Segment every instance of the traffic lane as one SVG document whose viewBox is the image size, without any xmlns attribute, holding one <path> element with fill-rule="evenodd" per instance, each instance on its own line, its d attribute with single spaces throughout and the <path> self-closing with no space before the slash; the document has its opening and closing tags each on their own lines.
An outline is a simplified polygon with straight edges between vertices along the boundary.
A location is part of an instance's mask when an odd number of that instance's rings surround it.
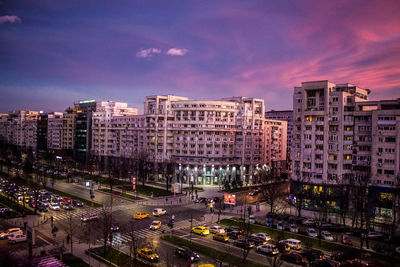
<svg viewBox="0 0 400 267">
<path fill-rule="evenodd" d="M 219 242 L 212 239 L 212 234 L 205 237 L 199 235 L 193 234 L 180 230 L 175 232 L 179 237 L 192 240 L 200 244 L 213 248 L 222 252 L 225 252 L 230 255 L 234 255 L 240 258 L 244 257 L 243 256 L 243 249 L 237 247 L 233 245 L 233 240 L 229 240 L 228 243 Z M 267 255 L 260 254 L 256 252 L 255 248 L 252 248 L 249 252 L 247 259 L 261 264 L 265 264 L 267 260 L 269 265 L 272 265 L 273 259 L 274 258 Z M 282 266 L 293 266 L 295 264 L 282 261 Z"/>
<path fill-rule="evenodd" d="M 197 266 L 201 264 L 213 264 L 218 267 L 217 263 L 218 263 L 216 259 L 206 256 L 202 254 L 199 254 L 200 258 L 199 260 L 194 263 L 191 263 L 184 259 L 175 255 L 174 250 L 179 247 L 175 245 L 162 240 L 159 243 L 158 248 L 160 255 L 160 260 L 163 262 L 167 263 L 167 266 L 181 267 L 188 266 Z"/>
</svg>

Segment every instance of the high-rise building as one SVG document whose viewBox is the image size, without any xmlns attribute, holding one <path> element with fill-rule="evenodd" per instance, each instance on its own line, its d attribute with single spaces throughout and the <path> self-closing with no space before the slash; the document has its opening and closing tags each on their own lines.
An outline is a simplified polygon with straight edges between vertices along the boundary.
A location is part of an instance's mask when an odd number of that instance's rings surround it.
<svg viewBox="0 0 400 267">
<path fill-rule="evenodd" d="M 368 101 L 369 89 L 363 89 L 350 84 L 335 84 L 328 81 L 314 81 L 312 82 L 304 82 L 301 87 L 294 87 L 293 104 L 293 111 L 294 123 L 292 147 L 292 185 L 294 190 L 299 187 L 308 192 L 308 199 L 304 200 L 304 206 L 313 206 L 317 204 L 312 196 L 318 196 L 322 191 L 328 196 L 327 200 L 331 206 L 338 208 L 349 200 L 342 196 L 346 186 L 353 186 L 355 181 L 365 181 L 372 190 L 369 190 L 371 201 L 375 205 L 371 209 L 379 208 L 380 197 L 385 197 L 381 193 L 392 193 L 399 188 L 399 167 L 400 133 L 399 129 L 400 113 L 400 99 L 394 100 Z"/>
</svg>

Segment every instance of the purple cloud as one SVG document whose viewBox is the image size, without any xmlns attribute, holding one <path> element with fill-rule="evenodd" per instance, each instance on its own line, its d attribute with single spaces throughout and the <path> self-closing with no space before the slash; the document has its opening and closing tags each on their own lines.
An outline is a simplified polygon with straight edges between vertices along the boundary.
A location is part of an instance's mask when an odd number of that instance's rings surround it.
<svg viewBox="0 0 400 267">
<path fill-rule="evenodd" d="M 149 48 L 147 49 L 143 49 L 136 53 L 136 57 L 141 58 L 152 58 L 154 54 L 159 54 L 161 53 L 161 49 L 155 48 Z"/>
<path fill-rule="evenodd" d="M 170 48 L 167 52 L 166 54 L 172 56 L 184 56 L 188 51 L 188 49 L 180 48 Z"/>
<path fill-rule="evenodd" d="M 5 23 L 12 23 L 10 24 L 17 23 L 21 23 L 21 19 L 17 16 L 11 15 L 7 15 L 3 16 L 0 16 L 0 25 L 4 24 Z"/>
</svg>

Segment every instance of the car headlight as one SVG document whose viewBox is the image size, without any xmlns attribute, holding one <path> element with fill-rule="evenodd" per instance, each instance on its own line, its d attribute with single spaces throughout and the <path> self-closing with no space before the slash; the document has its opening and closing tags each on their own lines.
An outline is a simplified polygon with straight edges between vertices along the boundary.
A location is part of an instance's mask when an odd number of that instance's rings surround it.
<svg viewBox="0 0 400 267">
<path fill-rule="evenodd" d="M 151 259 L 154 259 L 154 257 L 151 257 Z"/>
<path fill-rule="evenodd" d="M 192 260 L 195 258 L 192 256 L 191 259 Z"/>
</svg>

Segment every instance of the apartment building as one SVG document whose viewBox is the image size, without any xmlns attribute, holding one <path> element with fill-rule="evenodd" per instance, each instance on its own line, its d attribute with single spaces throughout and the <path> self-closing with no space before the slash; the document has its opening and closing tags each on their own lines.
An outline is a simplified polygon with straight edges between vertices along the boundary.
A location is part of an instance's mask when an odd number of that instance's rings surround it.
<svg viewBox="0 0 400 267">
<path fill-rule="evenodd" d="M 2 130 L 0 131 L 1 137 L 7 143 L 25 148 L 30 148 L 36 150 L 37 140 L 37 134 L 36 136 L 37 128 L 37 119 L 39 112 L 35 111 L 21 110 L 16 111 L 12 111 L 4 117 L 4 114 L 1 118 L 1 126 Z"/>
<path fill-rule="evenodd" d="M 193 100 L 183 97 L 170 95 L 162 96 L 146 96 L 143 115 L 130 115 L 123 112 L 113 114 L 107 123 L 103 112 L 95 112 L 93 119 L 93 154 L 98 158 L 104 161 L 107 157 L 121 157 L 127 159 L 134 159 L 144 150 L 155 163 L 172 162 L 176 163 L 176 171 L 181 172 L 185 183 L 216 185 L 228 180 L 240 179 L 246 183 L 251 183 L 256 169 L 265 164 L 271 166 L 271 161 L 279 162 L 279 167 L 282 160 L 286 160 L 286 121 L 264 120 L 264 101 L 260 99 L 241 97 L 236 97 L 217 100 Z M 161 179 L 163 175 L 155 175 Z M 272 142 L 267 147 L 267 142 Z"/>
<path fill-rule="evenodd" d="M 328 81 L 314 81 L 312 82 L 304 82 L 301 87 L 294 87 L 293 104 L 293 111 L 294 123 L 292 147 L 292 191 L 298 191 L 300 187 L 309 193 L 303 204 L 312 207 L 317 205 L 312 196 L 317 196 L 322 192 L 327 193 L 329 205 L 338 208 L 348 201 L 348 195 L 344 191 L 355 183 L 366 182 L 371 189 L 370 194 L 371 202 L 375 205 L 372 209 L 377 208 L 381 192 L 388 192 L 398 188 L 399 166 L 399 138 L 398 123 L 400 111 L 399 106 L 399 100 L 368 101 L 370 90 L 360 88 L 351 84 L 335 84 Z"/>
<path fill-rule="evenodd" d="M 68 110 L 67 108 L 67 112 L 63 114 L 62 123 L 62 149 L 65 150 L 73 150 L 75 146 L 75 121 L 76 113 L 73 113 L 73 110 Z"/>
<path fill-rule="evenodd" d="M 265 124 L 264 128 L 266 137 L 265 144 L 266 161 L 271 168 L 271 170 L 273 177 L 280 177 L 287 178 L 287 142 L 288 144 L 287 137 L 288 122 L 283 120 L 278 120 L 266 119 L 264 123 Z"/>
<path fill-rule="evenodd" d="M 47 139 L 47 147 L 48 149 L 57 150 L 61 150 L 62 148 L 63 136 L 63 113 L 61 112 L 54 112 L 48 115 Z"/>
<path fill-rule="evenodd" d="M 269 119 L 282 120 L 287 122 L 287 137 L 286 135 L 287 143 L 287 166 L 290 173 L 291 165 L 291 150 L 293 135 L 292 136 L 293 130 L 293 110 L 270 110 L 272 111 L 267 111 L 265 114 L 265 118 Z"/>
</svg>

